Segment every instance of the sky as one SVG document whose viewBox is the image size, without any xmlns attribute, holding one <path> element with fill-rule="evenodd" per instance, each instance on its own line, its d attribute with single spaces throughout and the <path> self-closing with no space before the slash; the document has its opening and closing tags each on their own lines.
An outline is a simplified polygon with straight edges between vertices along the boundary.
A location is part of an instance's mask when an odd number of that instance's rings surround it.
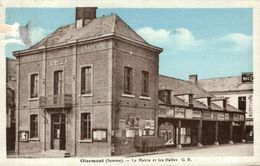
<svg viewBox="0 0 260 166">
<path fill-rule="evenodd" d="M 253 31 L 252 14 L 253 10 L 250 8 L 210 8 L 212 9 L 188 8 L 183 9 L 177 8 L 156 9 L 150 8 L 143 9 L 133 8 L 97 8 L 97 17 L 114 13 L 118 15 L 133 29 L 143 38 L 149 43 L 162 48 L 164 50 L 160 55 L 159 73 L 163 75 L 171 76 L 176 78 L 187 79 L 190 74 L 197 74 L 199 79 L 203 79 L 230 76 L 239 76 L 243 72 L 253 72 L 253 56 L 252 39 Z M 73 23 L 75 18 L 75 8 L 6 8 L 6 24 L 13 24 L 17 23 L 22 26 L 26 25 L 31 20 L 31 34 L 32 42 L 35 43 L 43 38 L 60 26 Z M 12 57 L 12 51 L 25 49 L 28 47 L 19 43 L 10 43 L 6 45 L 6 57 Z"/>
</svg>

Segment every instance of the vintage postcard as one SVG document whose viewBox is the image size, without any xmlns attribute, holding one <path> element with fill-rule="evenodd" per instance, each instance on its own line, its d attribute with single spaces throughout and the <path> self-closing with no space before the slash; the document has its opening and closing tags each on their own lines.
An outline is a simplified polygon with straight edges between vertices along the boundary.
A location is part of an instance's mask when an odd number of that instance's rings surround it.
<svg viewBox="0 0 260 166">
<path fill-rule="evenodd" d="M 255 1 L 166 1 L 161 3 L 154 1 L 131 1 L 127 2 L 109 1 L 70 2 L 64 1 L 43 2 L 1 1 L 0 25 L 1 67 L 1 111 L 2 122 L 1 127 L 1 165 L 17 165 L 23 163 L 27 165 L 49 165 L 132 165 L 136 164 L 153 165 L 259 165 L 259 101 L 259 64 L 259 48 L 255 45 L 259 44 L 259 3 Z"/>
</svg>

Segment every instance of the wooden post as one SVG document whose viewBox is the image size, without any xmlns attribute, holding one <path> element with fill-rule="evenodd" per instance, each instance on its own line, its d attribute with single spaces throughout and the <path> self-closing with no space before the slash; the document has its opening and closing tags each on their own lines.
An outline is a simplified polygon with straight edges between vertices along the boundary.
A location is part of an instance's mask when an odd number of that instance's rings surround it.
<svg viewBox="0 0 260 166">
<path fill-rule="evenodd" d="M 181 141 L 181 120 L 178 120 L 178 141 L 177 148 L 180 148 L 178 149 L 182 148 Z"/>
<path fill-rule="evenodd" d="M 245 143 L 246 142 L 245 139 L 246 127 L 245 122 L 246 121 L 242 122 L 242 142 Z"/>
<path fill-rule="evenodd" d="M 216 121 L 215 126 L 215 145 L 219 145 L 218 138 L 218 124 L 219 126 L 218 121 Z"/>
<path fill-rule="evenodd" d="M 233 144 L 233 122 L 230 122 L 230 131 L 229 129 L 230 133 L 229 136 L 230 136 L 229 140 L 229 144 Z"/>
<path fill-rule="evenodd" d="M 202 145 L 201 141 L 202 133 L 202 120 L 200 120 L 198 126 L 198 141 L 197 146 L 201 147 Z"/>
</svg>

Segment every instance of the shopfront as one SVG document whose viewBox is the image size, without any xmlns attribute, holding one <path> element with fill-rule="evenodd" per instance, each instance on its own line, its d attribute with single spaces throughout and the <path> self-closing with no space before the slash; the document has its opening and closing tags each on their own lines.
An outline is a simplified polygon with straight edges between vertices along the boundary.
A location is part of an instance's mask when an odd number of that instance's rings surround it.
<svg viewBox="0 0 260 166">
<path fill-rule="evenodd" d="M 158 136 L 164 139 L 165 145 L 168 146 L 185 146 L 196 145 L 200 142 L 199 139 L 199 130 L 201 115 L 201 111 L 197 110 L 193 110 L 188 108 L 180 107 L 165 107 L 161 109 L 161 113 L 158 118 Z"/>
</svg>

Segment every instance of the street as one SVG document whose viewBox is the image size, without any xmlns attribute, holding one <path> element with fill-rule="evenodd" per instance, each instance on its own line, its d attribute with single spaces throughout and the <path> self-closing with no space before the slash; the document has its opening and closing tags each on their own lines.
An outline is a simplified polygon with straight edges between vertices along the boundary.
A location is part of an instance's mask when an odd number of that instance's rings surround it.
<svg viewBox="0 0 260 166">
<path fill-rule="evenodd" d="M 225 144 L 217 146 L 208 146 L 200 148 L 187 148 L 179 149 L 167 150 L 167 152 L 158 154 L 151 154 L 151 157 L 165 157 L 170 155 L 177 156 L 200 156 L 198 157 L 206 156 L 210 156 L 214 157 L 219 156 L 249 156 L 253 155 L 253 144 L 249 143 L 245 144 Z"/>
</svg>

